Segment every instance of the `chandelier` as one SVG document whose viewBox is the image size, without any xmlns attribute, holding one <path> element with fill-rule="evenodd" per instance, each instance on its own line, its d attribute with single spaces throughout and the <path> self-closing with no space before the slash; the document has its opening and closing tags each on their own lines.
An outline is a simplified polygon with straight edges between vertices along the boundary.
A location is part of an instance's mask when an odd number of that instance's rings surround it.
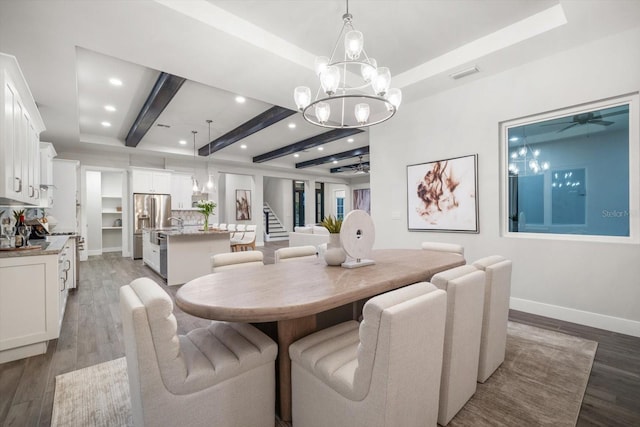
<svg viewBox="0 0 640 427">
<path fill-rule="evenodd" d="M 304 86 L 297 86 L 294 91 L 294 99 L 298 109 L 302 113 L 305 120 L 315 125 L 328 128 L 340 128 L 345 129 L 371 126 L 386 121 L 395 114 L 401 102 L 402 94 L 399 89 L 390 88 L 391 75 L 388 67 L 378 67 L 376 60 L 368 56 L 364 49 L 364 38 L 362 33 L 353 27 L 353 16 L 349 13 L 348 0 L 346 0 L 346 13 L 342 16 L 343 26 L 330 57 L 320 56 L 315 59 L 315 70 L 320 83 L 313 101 L 311 95 L 311 88 Z"/>
<path fill-rule="evenodd" d="M 520 175 L 537 174 L 548 170 L 550 166 L 549 162 L 540 160 L 540 155 L 541 153 L 539 149 L 532 149 L 527 145 L 523 145 L 518 149 L 510 153 L 510 159 L 508 169 L 511 175 Z"/>
</svg>

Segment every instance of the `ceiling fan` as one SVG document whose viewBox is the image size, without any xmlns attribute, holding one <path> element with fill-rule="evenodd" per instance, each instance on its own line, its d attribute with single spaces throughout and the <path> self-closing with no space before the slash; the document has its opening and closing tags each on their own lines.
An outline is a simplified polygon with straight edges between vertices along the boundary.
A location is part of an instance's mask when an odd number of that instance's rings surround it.
<svg viewBox="0 0 640 427">
<path fill-rule="evenodd" d="M 624 113 L 624 111 L 618 111 L 612 112 L 608 114 L 603 115 L 598 111 L 592 111 L 584 113 L 580 113 L 573 116 L 570 121 L 559 122 L 551 123 L 541 126 L 548 126 L 562 124 L 569 124 L 555 132 L 560 133 L 565 131 L 575 126 L 589 124 L 594 124 L 604 126 L 609 126 L 615 123 L 614 121 L 603 120 L 603 118 Z"/>
<path fill-rule="evenodd" d="M 351 166 L 351 170 L 356 174 L 368 174 L 370 171 L 370 163 L 368 162 L 363 162 L 362 160 L 363 156 L 359 156 L 359 163 L 355 165 Z"/>
</svg>

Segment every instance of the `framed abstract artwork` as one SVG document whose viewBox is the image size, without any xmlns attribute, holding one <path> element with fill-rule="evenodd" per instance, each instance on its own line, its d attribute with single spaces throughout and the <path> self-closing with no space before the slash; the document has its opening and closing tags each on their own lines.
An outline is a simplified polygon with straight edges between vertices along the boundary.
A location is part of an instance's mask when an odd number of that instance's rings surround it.
<svg viewBox="0 0 640 427">
<path fill-rule="evenodd" d="M 477 154 L 407 166 L 408 230 L 413 231 L 439 231 L 479 233 L 478 209 Z"/>
<path fill-rule="evenodd" d="M 251 190 L 236 190 L 236 220 L 240 221 L 243 220 L 251 220 Z"/>
</svg>

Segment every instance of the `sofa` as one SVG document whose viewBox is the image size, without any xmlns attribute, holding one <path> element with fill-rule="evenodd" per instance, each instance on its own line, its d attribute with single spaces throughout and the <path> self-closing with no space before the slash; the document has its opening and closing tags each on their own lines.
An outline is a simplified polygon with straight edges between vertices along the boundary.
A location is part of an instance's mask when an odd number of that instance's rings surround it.
<svg viewBox="0 0 640 427">
<path fill-rule="evenodd" d="M 308 225 L 303 227 L 298 226 L 294 228 L 294 232 L 289 232 L 289 246 L 292 247 L 312 245 L 317 248 L 320 246 L 329 242 L 330 234 L 328 230 L 322 226 L 312 225 Z"/>
</svg>

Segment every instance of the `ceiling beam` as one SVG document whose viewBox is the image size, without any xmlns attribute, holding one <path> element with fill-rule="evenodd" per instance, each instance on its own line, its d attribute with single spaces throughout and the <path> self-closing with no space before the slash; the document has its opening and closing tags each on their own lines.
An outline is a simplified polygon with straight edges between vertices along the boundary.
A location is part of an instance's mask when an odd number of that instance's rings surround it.
<svg viewBox="0 0 640 427">
<path fill-rule="evenodd" d="M 329 169 L 332 174 L 333 173 L 347 172 L 354 171 L 354 169 L 361 165 L 364 166 L 370 166 L 370 162 L 366 162 L 358 163 Z"/>
<path fill-rule="evenodd" d="M 253 134 L 286 118 L 296 113 L 297 111 L 278 106 L 274 106 L 264 112 L 254 117 L 241 125 L 202 147 L 198 151 L 199 156 L 207 156 Z"/>
<path fill-rule="evenodd" d="M 327 156 L 306 161 L 295 164 L 296 168 L 304 168 L 323 164 L 335 161 L 336 160 L 338 161 L 369 154 L 369 145 L 351 150 Z"/>
<path fill-rule="evenodd" d="M 309 149 L 349 136 L 364 132 L 360 129 L 336 129 L 326 132 L 269 152 L 253 157 L 253 163 L 261 163 L 308 149 Z"/>
<path fill-rule="evenodd" d="M 128 147 L 136 147 L 138 144 L 170 102 L 186 80 L 185 78 L 179 77 L 162 71 L 142 108 L 130 129 L 125 139 L 125 145 Z"/>
</svg>

